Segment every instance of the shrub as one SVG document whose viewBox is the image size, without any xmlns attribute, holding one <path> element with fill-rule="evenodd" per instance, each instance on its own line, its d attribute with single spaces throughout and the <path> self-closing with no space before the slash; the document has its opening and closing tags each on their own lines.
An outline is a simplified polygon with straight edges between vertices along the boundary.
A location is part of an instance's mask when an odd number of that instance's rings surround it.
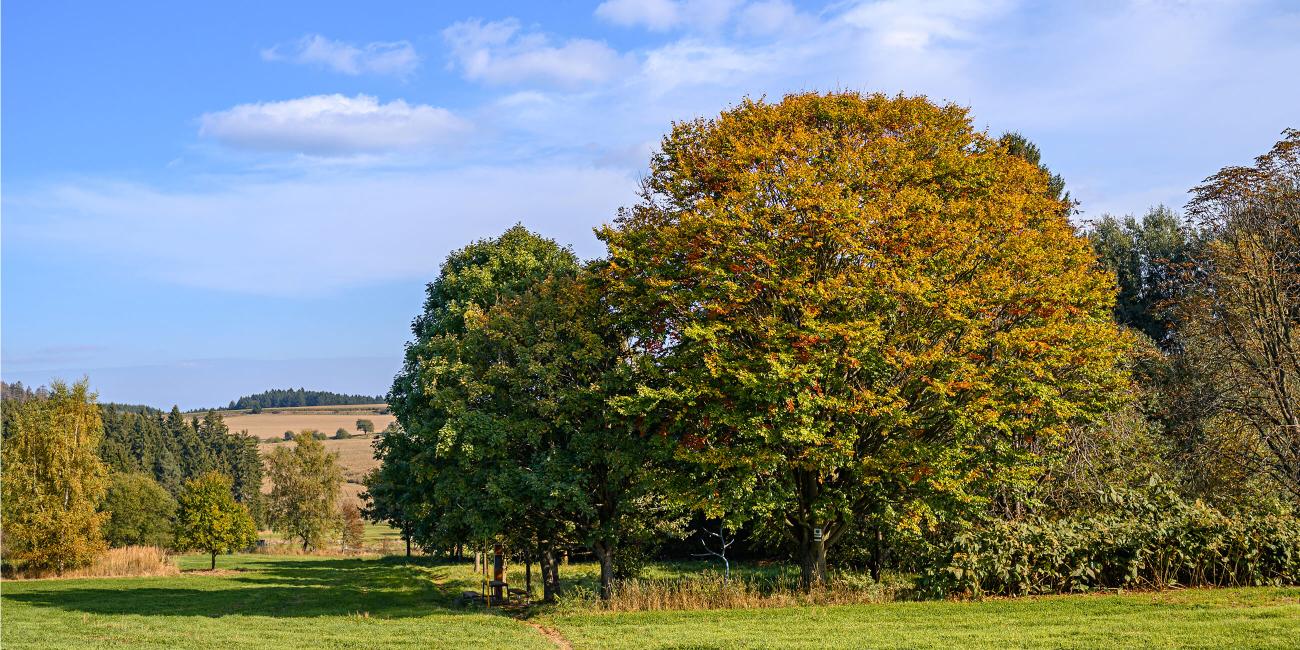
<svg viewBox="0 0 1300 650">
<path fill-rule="evenodd" d="M 350 439 L 353 435 L 345 429 L 341 427 L 337 429 L 337 430 L 333 437 L 333 439 L 339 440 L 344 439 Z"/>
<path fill-rule="evenodd" d="M 1054 520 L 1039 517 L 1016 521 L 996 521 L 958 535 L 936 551 L 936 556 L 918 578 L 918 588 L 923 595 L 1015 595 L 1082 592 L 1100 589 L 1147 588 L 1205 585 L 1226 586 L 1300 584 L 1300 520 L 1286 513 L 1246 513 L 1229 516 L 1199 501 L 1189 502 L 1167 489 L 1156 487 L 1146 491 L 1112 492 L 1104 500 L 1108 507 L 1099 513 L 1081 514 Z"/>
<path fill-rule="evenodd" d="M 128 474 L 118 473 L 111 476 L 102 509 L 110 514 L 103 528 L 104 538 L 112 547 L 139 546 L 167 547 L 173 539 L 173 527 L 177 506 L 175 499 L 148 475 L 139 473 Z"/>
<path fill-rule="evenodd" d="M 340 508 L 340 518 L 342 522 L 342 529 L 341 546 L 343 551 L 354 550 L 361 550 L 364 544 L 365 526 L 359 509 L 349 501 Z"/>
<path fill-rule="evenodd" d="M 289 441 L 293 440 L 294 436 L 294 432 L 290 430 L 286 430 L 283 435 L 283 441 Z"/>
</svg>

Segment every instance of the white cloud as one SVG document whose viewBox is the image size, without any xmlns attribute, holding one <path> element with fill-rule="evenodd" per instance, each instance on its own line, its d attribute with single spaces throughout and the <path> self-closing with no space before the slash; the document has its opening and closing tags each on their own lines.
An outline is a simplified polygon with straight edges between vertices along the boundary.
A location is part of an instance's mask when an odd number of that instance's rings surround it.
<svg viewBox="0 0 1300 650">
<path fill-rule="evenodd" d="M 511 18 L 500 21 L 487 22 L 472 20 L 455 23 L 443 31 L 443 36 L 451 48 L 454 61 L 467 79 L 495 84 L 519 84 L 544 83 L 570 87 L 608 81 L 627 65 L 618 53 L 603 42 L 587 39 L 569 39 L 555 46 L 545 34 L 523 32 L 517 20 Z"/>
<path fill-rule="evenodd" d="M 1009 0 L 880 0 L 873 2 L 864 2 L 843 14 L 843 20 L 849 24 L 868 31 L 886 47 L 920 50 L 942 40 L 956 41 L 971 40 L 974 35 L 972 28 L 980 25 L 982 21 L 1003 14 L 1010 6 Z"/>
<path fill-rule="evenodd" d="M 639 26 L 654 31 L 664 31 L 675 28 L 680 28 L 693 31 L 707 31 L 714 30 L 726 24 L 739 4 L 740 0 L 606 0 L 595 9 L 595 16 L 616 25 L 627 27 Z"/>
<path fill-rule="evenodd" d="M 619 26 L 643 26 L 652 30 L 665 30 L 677 25 L 680 19 L 678 3 L 673 0 L 606 0 L 595 9 L 595 16 Z"/>
<path fill-rule="evenodd" d="M 341 41 L 332 40 L 318 34 L 309 34 L 292 43 L 276 45 L 261 52 L 262 58 L 268 61 L 283 61 L 299 64 L 318 65 L 347 75 L 373 74 L 403 77 L 413 74 L 419 63 L 419 56 L 409 41 L 374 42 L 359 46 Z"/>
<path fill-rule="evenodd" d="M 399 99 L 382 105 L 375 97 L 364 95 L 351 97 L 333 93 L 277 102 L 242 104 L 223 111 L 204 114 L 200 119 L 200 134 L 232 147 L 257 151 L 299 153 L 324 156 L 418 150 L 449 142 L 468 130 L 468 123 L 445 109 L 421 104 L 411 105 Z"/>
<path fill-rule="evenodd" d="M 650 89 L 659 94 L 680 86 L 690 86 L 728 84 L 738 79 L 748 79 L 765 70 L 772 70 L 771 62 L 763 51 L 743 51 L 727 45 L 715 45 L 699 41 L 690 40 L 676 42 L 647 53 L 641 71 Z"/>
<path fill-rule="evenodd" d="M 17 195 L 5 191 L 5 245 L 44 250 L 92 264 L 109 266 L 178 285 L 266 295 L 315 295 L 379 282 L 434 277 L 447 253 L 469 241 L 495 235 L 517 222 L 564 243 L 572 243 L 580 255 L 591 257 L 603 252 L 590 229 L 613 218 L 618 207 L 634 199 L 636 184 L 631 175 L 621 171 L 547 161 L 528 166 L 467 167 L 453 170 L 312 172 L 287 178 L 240 176 L 215 180 L 198 189 L 171 190 L 147 185 L 85 181 L 51 186 Z"/>
<path fill-rule="evenodd" d="M 785 31 L 802 31 L 802 28 L 811 23 L 811 19 L 802 16 L 788 0 L 761 0 L 744 6 L 740 11 L 737 28 L 740 33 L 750 35 L 773 35 Z"/>
</svg>

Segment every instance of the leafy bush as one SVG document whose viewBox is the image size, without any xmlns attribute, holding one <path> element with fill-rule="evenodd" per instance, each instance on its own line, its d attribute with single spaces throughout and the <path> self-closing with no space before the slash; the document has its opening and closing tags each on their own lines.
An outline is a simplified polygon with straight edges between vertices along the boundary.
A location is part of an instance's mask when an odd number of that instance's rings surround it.
<svg viewBox="0 0 1300 650">
<path fill-rule="evenodd" d="M 352 437 L 352 433 L 341 427 L 336 430 L 333 439 L 339 440 L 344 439 L 349 439 Z"/>
<path fill-rule="evenodd" d="M 1119 588 L 1158 588 L 1198 585 L 1230 586 L 1300 584 L 1300 520 L 1288 513 L 1244 513 L 1232 517 L 1199 501 L 1187 502 L 1171 490 L 1154 485 L 1148 490 L 1107 493 L 1102 511 L 1052 520 L 1038 517 L 1015 521 L 997 521 L 958 535 L 936 551 L 931 564 L 918 578 L 918 590 L 925 595 L 1017 595 L 1077 592 Z"/>
<path fill-rule="evenodd" d="M 102 508 L 111 515 L 102 530 L 106 540 L 112 547 L 143 546 L 166 547 L 173 541 L 173 525 L 177 508 L 176 500 L 148 475 L 141 473 L 126 474 L 117 473 L 112 475 Z"/>
</svg>

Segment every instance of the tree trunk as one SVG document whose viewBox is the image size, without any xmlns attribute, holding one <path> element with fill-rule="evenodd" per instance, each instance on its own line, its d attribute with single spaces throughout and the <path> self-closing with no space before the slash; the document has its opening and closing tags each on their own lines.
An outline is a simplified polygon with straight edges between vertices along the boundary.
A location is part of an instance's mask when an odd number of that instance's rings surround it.
<svg viewBox="0 0 1300 650">
<path fill-rule="evenodd" d="M 551 550 L 551 584 L 555 586 L 555 593 L 560 594 L 560 563 L 555 560 L 555 552 Z"/>
<path fill-rule="evenodd" d="M 529 555 L 525 555 L 524 559 L 525 565 L 525 592 L 529 600 L 531 600 L 532 593 L 531 588 L 531 558 Z"/>
<path fill-rule="evenodd" d="M 210 570 L 211 570 L 215 571 L 216 553 L 214 552 L 212 553 L 211 554 L 211 559 Z"/>
<path fill-rule="evenodd" d="M 613 544 L 606 542 L 599 542 L 593 545 L 593 550 L 597 557 L 600 563 L 600 595 L 601 599 L 607 601 L 612 597 L 613 581 L 613 568 L 612 564 L 613 556 Z"/>
<path fill-rule="evenodd" d="M 825 539 L 814 541 L 812 527 L 805 527 L 800 532 L 800 549 L 801 585 L 806 592 L 811 590 L 813 586 L 825 584 L 826 580 L 826 552 Z"/>
<path fill-rule="evenodd" d="M 558 574 L 555 568 L 555 558 L 553 552 L 549 551 L 543 551 L 540 555 L 540 562 L 542 574 L 543 588 L 543 603 L 554 603 L 557 594 L 558 580 Z"/>
<path fill-rule="evenodd" d="M 406 557 L 410 558 L 412 554 L 411 547 L 411 540 L 409 535 L 410 534 L 406 535 L 404 540 L 405 542 Z"/>
<path fill-rule="evenodd" d="M 874 534 L 875 538 L 872 553 L 870 571 L 873 581 L 879 582 L 884 562 L 884 555 L 885 551 L 884 544 L 884 533 L 881 524 L 876 524 Z"/>
</svg>

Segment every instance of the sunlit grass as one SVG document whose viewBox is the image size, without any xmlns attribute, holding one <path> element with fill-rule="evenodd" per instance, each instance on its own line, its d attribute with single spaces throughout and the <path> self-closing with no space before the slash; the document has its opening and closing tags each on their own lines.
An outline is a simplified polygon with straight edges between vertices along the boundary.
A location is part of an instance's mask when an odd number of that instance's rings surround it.
<svg viewBox="0 0 1300 650">
<path fill-rule="evenodd" d="M 557 631 L 579 648 L 666 648 L 1077 647 L 1081 648 L 1220 647 L 1290 648 L 1300 636 L 1300 588 L 1199 589 L 1176 592 L 986 600 L 981 602 L 895 602 L 882 604 L 624 613 L 552 608 L 505 611 L 456 604 L 462 591 L 478 591 L 481 578 L 469 563 L 450 564 L 425 557 L 352 558 L 254 555 L 219 556 L 217 572 L 207 572 L 207 556 L 179 557 L 180 576 L 4 581 L 0 643 L 5 649 L 116 647 L 169 648 L 313 648 L 429 647 L 546 648 L 555 644 L 521 619 Z M 651 565 L 645 575 L 662 581 L 689 578 L 717 566 L 694 562 Z M 597 566 L 584 561 L 560 568 L 570 590 L 594 588 Z M 740 565 L 734 577 L 776 576 L 789 567 Z M 513 585 L 522 585 L 523 565 L 511 565 L 507 574 Z"/>
</svg>

